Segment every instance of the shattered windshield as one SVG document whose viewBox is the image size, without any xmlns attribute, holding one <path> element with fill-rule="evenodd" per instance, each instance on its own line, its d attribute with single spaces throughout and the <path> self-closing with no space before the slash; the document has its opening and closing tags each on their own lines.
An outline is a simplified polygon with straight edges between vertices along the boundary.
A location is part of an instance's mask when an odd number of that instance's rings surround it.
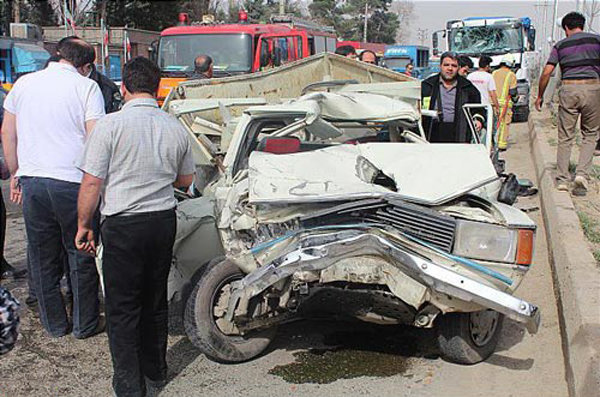
<svg viewBox="0 0 600 397">
<path fill-rule="evenodd" d="M 469 54 L 478 55 L 484 53 L 492 55 L 509 52 L 519 52 L 522 48 L 522 30 L 511 25 L 499 26 L 491 26 L 480 26 L 453 28 L 450 32 L 450 50 L 463 54 Z"/>
<path fill-rule="evenodd" d="M 194 59 L 199 55 L 209 55 L 212 59 L 215 72 L 249 72 L 252 65 L 252 39 L 250 35 L 244 34 L 195 34 L 193 35 L 169 36 L 162 37 L 160 42 L 158 63 L 163 72 L 171 72 L 192 73 L 194 69 Z"/>
</svg>

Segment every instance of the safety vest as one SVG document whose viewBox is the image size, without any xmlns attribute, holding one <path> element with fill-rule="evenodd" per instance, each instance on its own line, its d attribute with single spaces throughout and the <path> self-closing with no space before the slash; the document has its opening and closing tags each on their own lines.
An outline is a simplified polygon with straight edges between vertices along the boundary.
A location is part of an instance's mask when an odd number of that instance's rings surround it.
<svg viewBox="0 0 600 397">
<path fill-rule="evenodd" d="M 430 105 L 431 101 L 431 96 L 427 97 L 423 97 L 422 102 L 422 104 L 421 108 L 425 110 L 429 110 Z"/>
<path fill-rule="evenodd" d="M 507 73 L 504 79 L 503 86 L 499 96 L 498 97 L 499 104 L 502 108 L 503 107 L 507 105 L 509 109 L 512 108 L 513 104 L 510 98 L 509 92 L 510 90 L 511 72 Z M 508 100 L 508 104 L 507 103 Z"/>
</svg>

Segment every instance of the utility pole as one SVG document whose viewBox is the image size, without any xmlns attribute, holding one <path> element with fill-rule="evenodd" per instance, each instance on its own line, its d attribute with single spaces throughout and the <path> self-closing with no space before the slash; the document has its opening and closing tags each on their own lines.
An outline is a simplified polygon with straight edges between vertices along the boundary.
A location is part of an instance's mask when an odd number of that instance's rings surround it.
<svg viewBox="0 0 600 397">
<path fill-rule="evenodd" d="M 425 28 L 418 28 L 417 31 L 417 38 L 420 44 L 423 45 L 428 37 L 429 35 L 429 29 Z"/>
<path fill-rule="evenodd" d="M 543 58 L 547 57 L 546 56 L 546 48 L 548 44 L 548 40 L 549 36 L 548 31 L 548 0 L 541 0 L 540 6 L 543 7 L 543 13 L 541 25 L 542 29 L 542 33 L 541 52 Z"/>
<path fill-rule="evenodd" d="M 279 14 L 282 16 L 286 15 L 285 14 L 285 0 L 279 0 Z"/>
<path fill-rule="evenodd" d="M 554 45 L 557 39 L 558 34 L 557 27 L 557 23 L 559 0 L 554 0 L 554 7 L 552 21 L 552 45 Z"/>
<path fill-rule="evenodd" d="M 368 2 L 366 2 L 365 5 L 364 23 L 363 42 L 367 42 L 367 37 L 368 19 Z"/>
<path fill-rule="evenodd" d="M 14 0 L 13 6 L 13 10 L 14 18 L 13 18 L 15 23 L 20 23 L 20 0 Z"/>
</svg>

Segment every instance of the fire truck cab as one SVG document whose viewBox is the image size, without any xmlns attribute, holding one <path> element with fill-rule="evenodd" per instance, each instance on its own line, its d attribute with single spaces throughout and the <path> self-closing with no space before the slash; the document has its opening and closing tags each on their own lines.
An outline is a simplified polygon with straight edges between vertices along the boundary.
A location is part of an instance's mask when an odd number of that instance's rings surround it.
<svg viewBox="0 0 600 397">
<path fill-rule="evenodd" d="M 213 77 L 224 77 L 239 74 L 250 73 L 275 67 L 318 53 L 327 51 L 334 52 L 336 47 L 336 37 L 333 29 L 290 17 L 282 18 L 273 17 L 270 24 L 253 24 L 245 23 L 244 16 L 240 12 L 240 24 L 226 24 L 206 23 L 189 25 L 184 17 L 180 17 L 180 25 L 163 31 L 157 48 L 156 61 L 162 72 L 161 85 L 159 91 L 159 100 L 163 100 L 172 87 L 176 86 L 180 81 L 194 77 L 194 59 L 201 54 L 210 56 L 213 61 Z"/>
</svg>

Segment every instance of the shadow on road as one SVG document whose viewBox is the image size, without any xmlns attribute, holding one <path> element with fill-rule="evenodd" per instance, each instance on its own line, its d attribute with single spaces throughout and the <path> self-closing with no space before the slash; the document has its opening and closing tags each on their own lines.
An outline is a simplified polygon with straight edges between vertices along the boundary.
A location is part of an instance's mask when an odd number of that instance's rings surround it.
<svg viewBox="0 0 600 397">
<path fill-rule="evenodd" d="M 192 344 L 187 337 L 185 337 L 180 339 L 177 343 L 168 349 L 167 354 L 167 360 L 169 371 L 168 382 L 170 382 L 178 376 L 182 372 L 193 362 L 195 361 L 200 354 L 200 351 L 194 346 Z"/>
<path fill-rule="evenodd" d="M 330 383 L 340 379 L 346 379 L 364 376 L 384 377 L 398 375 L 411 377 L 411 366 L 419 360 L 436 360 L 440 358 L 435 329 L 420 329 L 409 326 L 385 326 L 350 320 L 327 320 L 304 320 L 286 324 L 279 327 L 277 336 L 263 356 L 268 355 L 278 350 L 292 351 L 295 359 L 292 363 L 274 367 L 269 372 L 291 383 Z M 496 353 L 487 360 L 488 364 L 518 371 L 530 370 L 534 362 L 533 358 L 519 359 L 500 354 L 521 342 L 526 331 L 521 325 L 513 321 L 505 319 L 501 337 Z M 170 380 L 176 377 L 201 354 L 185 336 L 168 350 L 167 358 L 170 369 Z"/>
</svg>

